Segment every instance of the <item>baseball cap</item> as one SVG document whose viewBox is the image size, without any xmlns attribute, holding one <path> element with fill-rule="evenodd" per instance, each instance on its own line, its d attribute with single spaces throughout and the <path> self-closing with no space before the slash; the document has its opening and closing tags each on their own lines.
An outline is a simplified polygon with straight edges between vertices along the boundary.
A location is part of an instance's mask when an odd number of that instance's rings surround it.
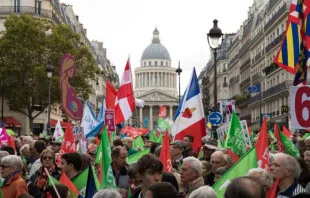
<svg viewBox="0 0 310 198">
<path fill-rule="evenodd" d="M 204 147 L 206 147 L 211 150 L 215 150 L 218 149 L 217 146 L 217 142 L 212 140 L 207 140 L 203 146 Z"/>
<path fill-rule="evenodd" d="M 185 147 L 184 143 L 182 142 L 184 141 L 178 140 L 174 141 L 169 144 L 172 145 L 176 146 L 181 149 L 184 149 Z"/>
</svg>

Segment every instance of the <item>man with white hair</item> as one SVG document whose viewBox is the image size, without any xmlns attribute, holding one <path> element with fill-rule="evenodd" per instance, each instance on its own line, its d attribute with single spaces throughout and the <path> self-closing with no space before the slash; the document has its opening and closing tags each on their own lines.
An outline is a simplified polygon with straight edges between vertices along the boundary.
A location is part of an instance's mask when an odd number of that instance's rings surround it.
<svg viewBox="0 0 310 198">
<path fill-rule="evenodd" d="M 298 179 L 301 173 L 301 168 L 297 160 L 293 157 L 289 155 L 282 153 L 278 153 L 274 155 L 275 159 L 270 168 L 271 170 L 271 174 L 275 179 L 279 178 L 278 189 L 278 196 L 276 197 L 282 198 L 291 197 L 302 193 L 305 192 L 304 188 L 299 184 L 296 182 Z"/>
<path fill-rule="evenodd" d="M 215 175 L 216 170 L 227 165 L 227 161 L 228 161 L 226 154 L 222 151 L 216 151 L 211 155 L 210 162 L 212 168 L 212 172 L 211 173 L 207 175 L 205 183 L 208 185 L 212 186 L 215 182 L 214 183 Z"/>
<path fill-rule="evenodd" d="M 248 176 L 257 177 L 263 186 L 265 194 L 267 194 L 274 182 L 272 175 L 266 170 L 261 168 L 253 168 L 248 171 Z"/>
<path fill-rule="evenodd" d="M 188 157 L 183 159 L 183 162 L 181 170 L 181 181 L 183 184 L 186 195 L 186 197 L 189 197 L 192 192 L 200 187 L 204 185 L 204 180 L 202 176 L 202 164 L 197 158 L 193 157 Z"/>
<path fill-rule="evenodd" d="M 22 141 L 22 146 L 26 144 L 30 144 L 29 145 L 33 142 L 34 139 L 30 136 L 23 136 Z"/>
</svg>

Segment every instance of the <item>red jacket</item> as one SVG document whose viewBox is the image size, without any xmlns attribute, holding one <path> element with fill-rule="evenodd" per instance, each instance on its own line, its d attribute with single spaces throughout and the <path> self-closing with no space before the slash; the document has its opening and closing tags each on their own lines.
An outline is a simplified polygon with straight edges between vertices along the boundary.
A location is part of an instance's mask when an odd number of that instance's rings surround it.
<svg viewBox="0 0 310 198">
<path fill-rule="evenodd" d="M 3 197 L 6 198 L 16 198 L 23 194 L 28 194 L 28 190 L 26 182 L 22 178 L 20 173 L 17 173 L 8 180 L 2 187 Z"/>
</svg>

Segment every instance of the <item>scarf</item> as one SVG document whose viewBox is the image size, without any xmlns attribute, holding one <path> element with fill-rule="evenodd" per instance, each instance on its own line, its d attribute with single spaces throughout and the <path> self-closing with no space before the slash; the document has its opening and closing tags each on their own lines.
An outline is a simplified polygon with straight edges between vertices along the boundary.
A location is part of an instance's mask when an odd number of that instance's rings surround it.
<svg viewBox="0 0 310 198">
<path fill-rule="evenodd" d="M 40 174 L 37 180 L 36 185 L 42 190 L 46 189 L 44 188 L 47 187 L 48 183 L 48 175 L 47 175 L 45 170 L 43 166 L 42 166 L 39 171 L 40 173 Z M 48 170 L 49 174 L 52 175 L 52 174 L 55 170 L 55 165 L 52 165 Z"/>
<path fill-rule="evenodd" d="M 21 173 L 19 171 L 15 171 L 13 172 L 5 178 L 3 182 L 3 186 L 6 185 L 6 184 L 8 181 L 9 180 L 14 176 L 16 176 L 14 175 Z"/>
</svg>

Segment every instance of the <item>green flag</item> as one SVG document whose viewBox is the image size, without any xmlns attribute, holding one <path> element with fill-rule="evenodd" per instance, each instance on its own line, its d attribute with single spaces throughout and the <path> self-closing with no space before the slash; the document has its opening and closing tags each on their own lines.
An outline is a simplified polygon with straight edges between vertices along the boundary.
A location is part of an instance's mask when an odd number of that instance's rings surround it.
<svg viewBox="0 0 310 198">
<path fill-rule="evenodd" d="M 144 142 L 141 136 L 139 136 L 135 138 L 133 142 L 133 147 L 134 149 L 138 148 L 143 149 L 144 147 Z"/>
<path fill-rule="evenodd" d="M 158 128 L 162 131 L 166 131 L 164 130 L 168 129 L 168 131 L 171 131 L 171 126 L 168 121 L 162 118 L 158 118 L 158 120 L 157 124 Z"/>
<path fill-rule="evenodd" d="M 164 133 L 160 133 L 160 135 L 157 140 L 156 142 L 162 144 L 163 134 Z"/>
<path fill-rule="evenodd" d="M 0 180 L 0 198 L 3 198 L 2 187 L 3 184 L 1 178 Z"/>
<path fill-rule="evenodd" d="M 63 184 L 55 178 L 51 176 L 47 177 L 49 178 L 48 183 L 48 185 Z M 71 190 L 73 189 L 68 188 L 68 189 L 70 193 L 70 198 L 79 198 L 80 196 L 73 191 Z"/>
<path fill-rule="evenodd" d="M 217 141 L 217 147 L 219 148 L 223 148 L 222 144 L 219 138 Z"/>
<path fill-rule="evenodd" d="M 235 112 L 233 112 L 230 122 L 228 130 L 227 137 L 225 141 L 225 147 L 231 148 L 232 152 L 240 156 L 242 156 L 245 152 L 246 154 L 246 143 L 244 135 L 242 131 L 242 127 L 238 118 Z"/>
<path fill-rule="evenodd" d="M 106 129 L 106 127 L 105 126 L 101 133 L 101 140 L 102 158 L 102 180 L 100 188 L 115 188 L 116 186 L 114 179 L 114 177 L 111 165 L 112 160 L 111 155 L 111 149 L 108 136 Z"/>
<path fill-rule="evenodd" d="M 153 142 L 157 142 L 157 138 L 154 130 L 153 129 L 150 133 L 149 141 Z"/>
<path fill-rule="evenodd" d="M 116 141 L 117 136 L 116 132 L 111 132 L 110 135 L 110 140 L 111 138 L 110 145 L 114 144 L 113 143 L 115 139 Z"/>
<path fill-rule="evenodd" d="M 280 131 L 279 130 L 280 136 L 281 141 L 284 146 L 285 150 L 285 154 L 286 153 L 294 157 L 300 156 L 299 151 L 292 141 L 287 137 Z"/>
<path fill-rule="evenodd" d="M 252 149 L 241 158 L 240 158 L 238 162 L 227 171 L 212 187 L 215 191 L 217 194 L 218 198 L 223 198 L 226 188 L 232 179 L 239 177 L 246 176 L 249 170 L 257 167 L 257 165 L 256 148 L 254 146 Z"/>
<path fill-rule="evenodd" d="M 131 198 L 132 197 L 131 192 L 131 188 L 132 187 L 128 186 L 127 191 L 127 198 Z"/>
<path fill-rule="evenodd" d="M 309 133 L 305 133 L 305 134 L 302 138 L 302 140 L 304 140 L 308 138 L 309 136 L 310 138 L 310 133 L 308 132 Z"/>
<path fill-rule="evenodd" d="M 149 149 L 144 149 L 146 150 L 143 150 L 128 157 L 127 158 L 127 163 L 130 164 L 136 163 L 141 157 L 149 153 Z"/>
<path fill-rule="evenodd" d="M 86 191 L 87 180 L 88 178 L 89 168 L 86 168 L 83 172 L 78 175 L 72 182 L 77 188 L 80 192 L 80 195 L 84 197 L 85 197 Z M 95 173 L 95 171 L 94 167 L 92 167 L 94 175 L 94 177 L 97 189 L 100 189 L 100 186 L 99 181 Z"/>
<path fill-rule="evenodd" d="M 95 164 L 100 164 L 101 163 L 102 153 L 102 143 L 101 140 L 97 149 L 95 161 Z"/>
</svg>

